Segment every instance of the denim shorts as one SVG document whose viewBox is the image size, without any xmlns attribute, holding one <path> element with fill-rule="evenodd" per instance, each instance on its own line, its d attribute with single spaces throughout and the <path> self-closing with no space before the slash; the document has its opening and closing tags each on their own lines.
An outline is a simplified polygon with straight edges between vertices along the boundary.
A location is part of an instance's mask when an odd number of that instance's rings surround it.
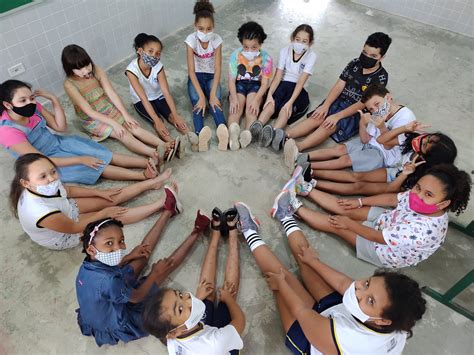
<svg viewBox="0 0 474 355">
<path fill-rule="evenodd" d="M 291 326 L 288 331 L 286 335 L 285 344 L 291 351 L 293 355 L 311 354 L 311 345 L 304 333 L 298 321 L 295 321 Z M 320 313 L 338 304 L 342 303 L 342 295 L 337 292 L 334 292 L 324 297 L 318 302 L 313 305 L 313 310 Z"/>
<path fill-rule="evenodd" d="M 256 93 L 260 90 L 261 83 L 260 81 L 250 80 L 237 80 L 236 83 L 236 89 L 237 93 L 246 96 L 251 93 Z"/>
</svg>

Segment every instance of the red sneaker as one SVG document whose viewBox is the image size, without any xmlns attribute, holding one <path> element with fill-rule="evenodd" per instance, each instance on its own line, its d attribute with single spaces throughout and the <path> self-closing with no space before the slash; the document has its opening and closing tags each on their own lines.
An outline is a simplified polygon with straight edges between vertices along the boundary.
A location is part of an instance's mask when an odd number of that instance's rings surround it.
<svg viewBox="0 0 474 355">
<path fill-rule="evenodd" d="M 164 189 L 166 196 L 165 202 L 164 205 L 164 209 L 171 211 L 173 216 L 182 212 L 183 210 L 182 205 L 177 198 L 177 194 L 173 189 L 172 187 L 167 185 Z"/>
<path fill-rule="evenodd" d="M 210 220 L 207 216 L 200 213 L 200 210 L 198 210 L 194 224 L 194 229 L 200 233 L 205 232 L 209 227 L 211 221 Z"/>
</svg>

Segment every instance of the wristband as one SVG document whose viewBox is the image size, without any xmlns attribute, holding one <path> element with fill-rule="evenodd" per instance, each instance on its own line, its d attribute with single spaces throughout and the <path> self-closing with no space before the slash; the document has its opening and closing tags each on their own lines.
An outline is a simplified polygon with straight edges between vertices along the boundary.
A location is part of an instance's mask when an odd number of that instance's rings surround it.
<svg viewBox="0 0 474 355">
<path fill-rule="evenodd" d="M 362 198 L 358 198 L 358 202 L 359 204 L 358 208 L 360 208 L 364 206 L 362 202 Z"/>
</svg>

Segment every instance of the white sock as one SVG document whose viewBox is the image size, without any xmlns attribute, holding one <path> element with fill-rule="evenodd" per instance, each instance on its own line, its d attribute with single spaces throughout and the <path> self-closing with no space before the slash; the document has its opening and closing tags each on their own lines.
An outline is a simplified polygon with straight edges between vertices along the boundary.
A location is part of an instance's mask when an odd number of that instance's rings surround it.
<svg viewBox="0 0 474 355">
<path fill-rule="evenodd" d="M 284 228 L 285 232 L 288 238 L 290 235 L 290 234 L 296 231 L 301 231 L 295 219 L 291 216 L 287 217 L 286 217 L 281 220 L 281 223 Z"/>
<path fill-rule="evenodd" d="M 243 234 L 252 253 L 258 246 L 265 245 L 265 243 L 261 238 L 258 233 L 254 230 L 248 230 L 243 233 Z"/>
</svg>

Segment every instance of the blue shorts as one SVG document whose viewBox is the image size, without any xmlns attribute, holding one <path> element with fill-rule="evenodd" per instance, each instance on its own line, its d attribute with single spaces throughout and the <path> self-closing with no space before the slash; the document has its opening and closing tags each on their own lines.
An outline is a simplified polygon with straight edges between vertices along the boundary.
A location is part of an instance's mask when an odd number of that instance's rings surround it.
<svg viewBox="0 0 474 355">
<path fill-rule="evenodd" d="M 305 354 L 309 355 L 311 351 L 311 345 L 304 333 L 298 321 L 295 321 L 291 326 L 286 335 L 285 344 L 291 351 L 295 355 L 301 355 Z M 320 313 L 338 304 L 342 303 L 342 295 L 337 292 L 334 292 L 322 298 L 318 304 L 318 302 L 313 306 L 313 310 Z"/>
<path fill-rule="evenodd" d="M 260 81 L 250 80 L 237 80 L 236 83 L 236 90 L 238 94 L 243 94 L 241 95 L 246 96 L 251 93 L 257 93 L 259 90 L 261 86 L 261 82 Z"/>
<path fill-rule="evenodd" d="M 275 111 L 274 116 L 277 116 L 282 108 L 288 101 L 291 97 L 295 88 L 296 84 L 295 82 L 281 81 L 277 88 L 273 94 L 273 98 L 275 102 Z M 287 123 L 289 125 L 295 122 L 305 114 L 309 107 L 310 102 L 309 97 L 307 91 L 303 88 L 293 104 L 292 113 Z"/>
</svg>

